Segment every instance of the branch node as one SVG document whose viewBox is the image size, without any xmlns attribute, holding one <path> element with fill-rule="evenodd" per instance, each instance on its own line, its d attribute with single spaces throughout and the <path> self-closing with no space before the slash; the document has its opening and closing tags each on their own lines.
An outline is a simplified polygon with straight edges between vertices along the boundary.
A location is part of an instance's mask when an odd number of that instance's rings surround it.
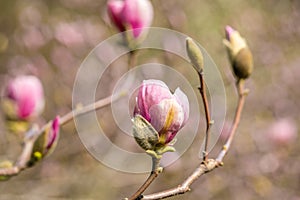
<svg viewBox="0 0 300 200">
<path fill-rule="evenodd" d="M 224 161 L 223 163 L 222 161 L 218 163 L 218 166 L 222 167 L 223 165 L 224 167 Z"/>
<path fill-rule="evenodd" d="M 226 150 L 225 151 L 227 150 L 227 146 L 225 144 L 222 148 L 222 150 Z"/>
<path fill-rule="evenodd" d="M 247 96 L 249 94 L 250 90 L 247 88 L 245 88 L 242 92 L 243 97 L 244 96 Z"/>
<path fill-rule="evenodd" d="M 156 170 L 157 175 L 158 174 L 163 172 L 163 167 L 158 167 Z"/>
<path fill-rule="evenodd" d="M 203 158 L 206 158 L 208 154 L 205 150 L 203 151 L 202 152 Z M 206 161 L 204 160 L 206 159 L 202 159 L 205 161 L 201 161 L 204 162 Z M 203 163 L 203 164 L 204 164 L 205 163 Z"/>
</svg>

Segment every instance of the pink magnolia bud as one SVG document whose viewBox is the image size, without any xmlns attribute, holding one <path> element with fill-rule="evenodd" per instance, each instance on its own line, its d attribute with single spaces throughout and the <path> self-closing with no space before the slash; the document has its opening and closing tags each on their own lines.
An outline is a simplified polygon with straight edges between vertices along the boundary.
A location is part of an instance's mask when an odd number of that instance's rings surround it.
<svg viewBox="0 0 300 200">
<path fill-rule="evenodd" d="M 107 6 L 109 16 L 111 20 L 115 25 L 121 32 L 128 30 L 133 30 L 133 34 L 134 38 L 136 38 L 140 36 L 143 28 L 145 27 L 149 27 L 151 25 L 153 18 L 153 9 L 152 5 L 149 0 L 109 0 Z"/>
<path fill-rule="evenodd" d="M 175 136 L 180 129 L 184 126 L 189 116 L 189 102 L 187 97 L 178 87 L 175 91 L 173 95 L 167 86 L 164 82 L 157 80 L 145 80 L 140 87 L 138 93 L 136 105 L 134 115 L 140 115 L 146 119 L 154 128 L 158 133 L 159 137 L 158 141 L 158 145 L 163 145 L 167 144 L 172 141 Z"/>
<path fill-rule="evenodd" d="M 226 46 L 227 47 L 230 59 L 234 72 L 237 77 L 241 79 L 245 79 L 249 77 L 251 74 L 253 70 L 253 61 L 252 54 L 247 44 L 245 38 L 241 37 L 240 33 L 229 26 L 225 26 L 225 39 L 223 41 Z"/>
<path fill-rule="evenodd" d="M 49 123 L 42 134 L 38 136 L 37 140 L 35 141 L 34 146 L 32 152 L 31 161 L 30 159 L 29 165 L 33 165 L 36 161 L 38 161 L 53 152 L 57 144 L 58 139 L 59 135 L 60 124 L 60 120 L 59 116 L 56 116 L 56 117 L 53 121 Z"/>
<path fill-rule="evenodd" d="M 4 107 L 5 112 L 9 118 L 16 118 L 24 120 L 37 116 L 43 111 L 44 107 L 44 94 L 42 85 L 40 81 L 37 77 L 33 76 L 19 76 L 14 79 L 10 81 L 6 89 L 6 97 Z"/>
</svg>

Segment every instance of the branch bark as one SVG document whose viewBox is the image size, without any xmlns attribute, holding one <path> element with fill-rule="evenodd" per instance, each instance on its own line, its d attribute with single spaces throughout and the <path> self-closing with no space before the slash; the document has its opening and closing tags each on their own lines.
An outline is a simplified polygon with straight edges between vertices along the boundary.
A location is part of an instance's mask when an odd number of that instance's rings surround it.
<svg viewBox="0 0 300 200">
<path fill-rule="evenodd" d="M 203 160 L 206 161 L 207 161 L 208 152 L 208 148 L 210 133 L 210 128 L 212 124 L 210 112 L 209 107 L 209 105 L 206 93 L 206 87 L 203 75 L 203 71 L 199 72 L 198 73 L 200 81 L 200 85 L 199 89 L 202 99 L 205 112 L 206 126 L 205 147 L 204 145 Z"/>
</svg>

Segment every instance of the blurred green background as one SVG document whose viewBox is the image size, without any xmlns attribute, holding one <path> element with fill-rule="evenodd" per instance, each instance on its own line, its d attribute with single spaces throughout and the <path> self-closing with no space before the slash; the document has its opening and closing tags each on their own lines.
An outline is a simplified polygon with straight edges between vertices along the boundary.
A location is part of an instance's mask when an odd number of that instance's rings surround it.
<svg viewBox="0 0 300 200">
<path fill-rule="evenodd" d="M 250 1 L 234 0 L 230 1 L 172 0 L 152 1 L 155 12 L 153 26 L 173 29 L 188 35 L 200 42 L 212 57 L 222 74 L 226 86 L 227 102 L 227 121 L 224 127 L 225 134 L 233 118 L 236 99 L 234 80 L 222 40 L 224 36 L 224 26 L 230 25 L 237 29 L 247 40 L 254 57 L 255 69 L 251 78 L 245 83 L 251 91 L 247 99 L 240 126 L 232 147 L 224 162 L 224 166 L 204 176 L 192 185 L 192 191 L 182 196 L 174 197 L 169 199 L 273 199 L 283 199 L 300 200 L 300 166 L 299 124 L 300 76 L 300 1 L 293 0 L 279 1 L 272 0 L 258 1 Z M 21 74 L 34 74 L 41 79 L 45 88 L 46 100 L 46 109 L 39 123 L 52 119 L 56 114 L 62 115 L 71 109 L 73 84 L 77 70 L 85 57 L 97 44 L 116 33 L 116 29 L 110 25 L 106 12 L 106 1 L 82 0 L 41 1 L 37 0 L 12 0 L 0 2 L 0 81 L 2 90 L 9 77 Z M 60 140 L 54 153 L 36 166 L 27 170 L 5 182 L 0 182 L 0 199 L 120 199 L 133 193 L 148 175 L 144 174 L 130 174 L 119 172 L 104 166 L 93 158 L 86 150 L 80 141 L 73 122 L 61 128 Z M 146 192 L 147 194 L 180 184 L 183 179 L 188 176 L 199 163 L 198 152 L 204 132 L 204 123 L 200 122 L 199 136 L 188 151 L 177 162 L 166 168 L 164 172 Z M 0 160 L 15 160 L 20 152 L 20 139 L 6 130 L 3 115 L 0 122 Z M 164 56 L 163 52 L 151 53 L 144 51 L 139 54 L 138 64 L 153 60 L 173 66 L 184 74 L 191 74 L 186 62 L 180 61 L 173 55 Z M 107 87 L 107 91 L 98 91 L 99 98 L 110 94 L 115 83 L 126 70 L 126 65 L 113 68 L 107 72 L 112 85 Z M 99 111 L 99 119 L 108 119 L 101 125 L 115 132 L 107 135 L 113 140 L 120 131 L 115 127 L 111 129 L 111 112 L 109 107 Z M 216 155 L 224 139 L 221 138 L 211 155 Z M 197 87 L 197 75 L 190 77 L 191 85 Z M 121 60 L 127 61 L 125 56 Z"/>
</svg>

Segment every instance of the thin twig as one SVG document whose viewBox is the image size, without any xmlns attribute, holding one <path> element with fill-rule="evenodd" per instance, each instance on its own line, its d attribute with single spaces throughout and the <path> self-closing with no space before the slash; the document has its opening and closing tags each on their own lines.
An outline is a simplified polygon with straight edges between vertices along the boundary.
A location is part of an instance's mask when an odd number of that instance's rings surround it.
<svg viewBox="0 0 300 200">
<path fill-rule="evenodd" d="M 144 195 L 142 199 L 145 200 L 153 200 L 162 199 L 174 196 L 183 194 L 190 191 L 190 187 L 200 176 L 213 170 L 218 167 L 223 165 L 223 160 L 225 156 L 230 148 L 233 139 L 240 121 L 242 111 L 244 106 L 245 100 L 246 95 L 248 94 L 248 90 L 244 89 L 244 80 L 239 80 L 237 83 L 238 97 L 239 95 L 238 103 L 234 120 L 232 127 L 230 131 L 230 135 L 221 151 L 220 152 L 216 159 L 207 159 L 207 161 L 203 161 L 198 168 L 196 168 L 192 174 L 186 178 L 184 182 L 180 185 L 171 189 L 147 195 Z"/>
<path fill-rule="evenodd" d="M 143 184 L 129 199 L 130 200 L 139 200 L 143 198 L 142 194 L 150 185 L 155 179 L 161 171 L 161 168 L 159 167 L 160 159 L 153 157 L 152 158 L 152 168 L 151 172 L 149 176 Z M 126 198 L 125 198 L 126 200 L 128 199 Z"/>
<path fill-rule="evenodd" d="M 180 185 L 171 189 L 156 193 L 143 196 L 142 200 L 151 200 L 162 199 L 178 195 L 183 194 L 191 190 L 190 187 L 190 185 L 194 182 L 201 176 L 206 173 L 211 171 L 218 166 L 218 164 L 215 160 L 211 159 L 208 159 L 204 164 L 204 162 L 200 164 L 200 166 L 196 168 L 194 172 Z"/>
<path fill-rule="evenodd" d="M 13 166 L 6 168 L 0 168 L 0 176 L 6 176 L 8 177 L 17 175 L 23 170 L 29 167 L 28 163 L 31 157 L 32 149 L 35 141 L 38 137 L 40 135 L 45 131 L 46 127 L 48 127 L 49 123 L 47 123 L 41 128 L 33 131 L 37 131 L 35 133 L 31 133 L 32 137 L 26 138 L 24 142 L 22 151 L 17 161 Z M 63 125 L 72 120 L 74 117 L 85 114 L 94 110 L 97 110 L 105 106 L 118 99 L 125 94 L 123 93 L 119 95 L 112 98 L 111 96 L 107 97 L 96 102 L 92 104 L 86 106 L 78 110 L 72 111 L 61 117 L 60 124 L 61 125 Z M 33 130 L 28 130 L 31 131 Z"/>
<path fill-rule="evenodd" d="M 210 128 L 212 124 L 212 123 L 210 115 L 209 106 L 206 93 L 206 87 L 203 75 L 203 71 L 199 72 L 198 73 L 200 81 L 200 85 L 199 89 L 203 102 L 205 112 L 206 124 L 206 130 L 205 143 L 203 155 L 203 160 L 206 161 L 207 161 L 208 151 L 208 146 L 210 134 Z"/>
<path fill-rule="evenodd" d="M 246 95 L 248 94 L 248 90 L 244 89 L 244 80 L 238 80 L 237 83 L 236 87 L 237 87 L 239 97 L 238 104 L 235 115 L 233 124 L 230 131 L 229 136 L 226 142 L 218 156 L 216 160 L 221 164 L 230 147 L 232 142 L 238 126 L 240 121 L 242 111 L 244 106 Z"/>
<path fill-rule="evenodd" d="M 135 67 L 137 60 L 137 49 L 135 49 L 129 52 L 128 63 L 128 70 L 133 69 Z"/>
<path fill-rule="evenodd" d="M 114 96 L 116 97 L 109 96 L 98 101 L 92 104 L 90 104 L 82 108 L 78 108 L 77 110 L 71 111 L 65 115 L 60 118 L 60 125 L 63 125 L 67 123 L 75 117 L 92 111 L 97 110 L 103 107 L 104 106 L 109 104 L 122 96 L 123 94 L 118 95 L 120 96 Z"/>
</svg>

